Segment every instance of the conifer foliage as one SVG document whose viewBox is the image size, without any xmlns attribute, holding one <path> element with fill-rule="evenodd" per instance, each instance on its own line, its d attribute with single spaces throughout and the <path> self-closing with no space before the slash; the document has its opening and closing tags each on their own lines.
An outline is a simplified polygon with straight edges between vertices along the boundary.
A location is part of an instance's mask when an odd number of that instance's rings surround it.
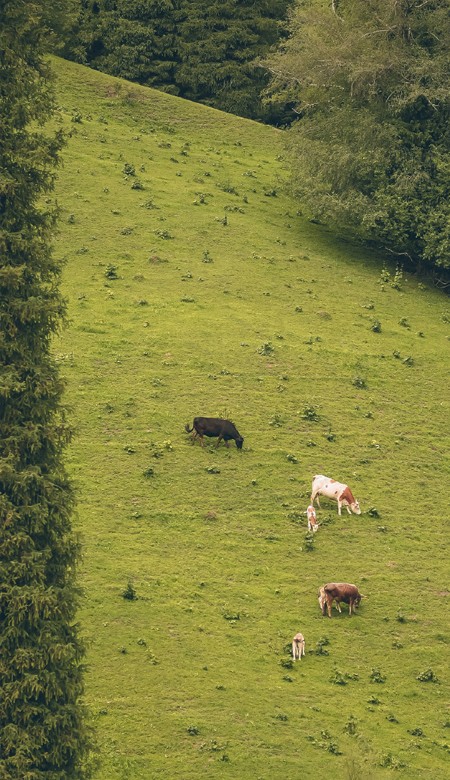
<svg viewBox="0 0 450 780">
<path fill-rule="evenodd" d="M 43 128 L 53 109 L 50 73 L 42 58 L 43 43 L 53 31 L 47 0 L 1 0 L 0 7 L 0 777 L 4 780 L 80 780 L 88 777 L 89 736 L 81 703 L 83 650 L 74 621 L 77 598 L 73 572 L 79 549 L 69 523 L 74 497 L 61 459 L 70 434 L 61 405 L 62 382 L 50 353 L 50 340 L 64 315 L 64 304 L 58 289 L 59 266 L 51 254 L 51 238 L 55 223 L 55 210 L 41 201 L 52 189 L 62 138 L 60 133 L 47 131 Z"/>
<path fill-rule="evenodd" d="M 268 81 L 267 71 L 259 61 L 281 37 L 282 27 L 291 0 L 78 0 L 78 21 L 66 43 L 64 54 L 97 69 L 240 115 L 276 122 L 284 109 L 263 106 L 259 94 Z"/>
<path fill-rule="evenodd" d="M 279 40 L 282 20 L 286 14 L 289 3 L 285 0 L 196 0 L 196 2 L 182 2 L 181 7 L 181 17 L 179 25 L 179 41 L 180 63 L 176 71 L 176 80 L 181 96 L 208 104 L 225 111 L 252 118 L 271 120 L 270 113 L 262 106 L 260 94 L 268 81 L 266 69 L 261 66 L 261 59 Z M 272 119 L 277 119 L 275 110 Z"/>
</svg>

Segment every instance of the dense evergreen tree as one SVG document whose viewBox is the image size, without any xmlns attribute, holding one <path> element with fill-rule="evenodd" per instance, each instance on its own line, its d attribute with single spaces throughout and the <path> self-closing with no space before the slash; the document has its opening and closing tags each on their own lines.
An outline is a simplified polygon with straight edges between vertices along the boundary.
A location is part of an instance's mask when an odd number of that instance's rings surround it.
<svg viewBox="0 0 450 780">
<path fill-rule="evenodd" d="M 80 0 L 80 12 L 78 22 L 66 46 L 65 53 L 98 69 L 228 111 L 250 117 L 276 119 L 279 113 L 278 108 L 262 106 L 260 96 L 261 89 L 268 83 L 267 71 L 258 62 L 280 38 L 280 20 L 284 19 L 291 0 Z"/>
<path fill-rule="evenodd" d="M 177 62 L 176 28 L 177 10 L 180 4 L 180 0 L 81 0 L 79 18 L 77 23 L 65 49 L 65 53 L 102 71 L 150 86 L 177 92 L 174 82 L 174 73 Z"/>
<path fill-rule="evenodd" d="M 179 26 L 179 40 L 180 64 L 176 71 L 176 81 L 181 95 L 193 100 L 203 102 L 226 111 L 251 118 L 268 118 L 270 111 L 262 106 L 260 94 L 267 83 L 267 71 L 260 63 L 261 59 L 280 38 L 280 20 L 285 17 L 289 2 L 284 0 L 197 0 L 194 2 L 181 2 L 182 14 Z"/>
<path fill-rule="evenodd" d="M 0 0 L 0 777 L 4 780 L 80 780 L 89 776 L 86 764 L 89 744 L 80 697 L 82 693 L 82 648 L 75 623 L 76 597 L 73 568 L 79 551 L 69 523 L 74 497 L 60 457 L 70 435 L 60 403 L 62 384 L 50 352 L 50 341 L 64 314 L 64 304 L 58 290 L 59 264 L 52 258 L 50 243 L 55 223 L 55 209 L 42 203 L 42 196 L 51 191 L 62 140 L 60 132 L 45 132 L 44 124 L 52 113 L 53 99 L 48 69 L 42 58 L 43 41 L 47 42 L 57 20 L 50 14 L 46 0 Z"/>
<path fill-rule="evenodd" d="M 309 214 L 337 228 L 377 243 L 419 265 L 423 261 L 439 267 L 450 267 L 448 134 L 449 102 L 448 68 L 450 32 L 447 0 L 340 0 L 326 5 L 320 0 L 301 0 L 292 15 L 290 37 L 279 54 L 272 57 L 269 64 L 274 75 L 273 90 L 296 98 L 300 118 L 289 132 L 292 161 L 292 185 Z"/>
</svg>

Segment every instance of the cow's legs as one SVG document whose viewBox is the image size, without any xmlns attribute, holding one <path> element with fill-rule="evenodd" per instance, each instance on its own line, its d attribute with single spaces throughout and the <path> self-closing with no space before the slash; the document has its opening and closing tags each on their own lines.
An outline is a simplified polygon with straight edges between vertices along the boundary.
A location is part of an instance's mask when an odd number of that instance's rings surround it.
<svg viewBox="0 0 450 780">
<path fill-rule="evenodd" d="M 326 596 L 326 601 L 327 607 L 328 617 L 331 618 L 331 614 L 332 602 L 334 600 L 327 595 Z"/>
<path fill-rule="evenodd" d="M 346 508 L 349 514 L 352 514 L 350 507 L 347 505 L 346 504 Z"/>
<path fill-rule="evenodd" d="M 220 442 L 222 439 L 222 434 L 220 434 L 217 441 L 216 445 L 216 449 L 219 446 Z"/>
<path fill-rule="evenodd" d="M 341 515 L 341 510 L 342 504 L 338 498 L 338 514 Z"/>
<path fill-rule="evenodd" d="M 311 495 L 310 501 L 313 506 L 315 499 L 317 502 L 317 506 L 320 508 L 319 494 L 316 492 L 315 494 L 314 491 Z"/>
<path fill-rule="evenodd" d="M 202 447 L 204 447 L 204 439 L 203 434 L 199 434 L 200 442 Z"/>
</svg>

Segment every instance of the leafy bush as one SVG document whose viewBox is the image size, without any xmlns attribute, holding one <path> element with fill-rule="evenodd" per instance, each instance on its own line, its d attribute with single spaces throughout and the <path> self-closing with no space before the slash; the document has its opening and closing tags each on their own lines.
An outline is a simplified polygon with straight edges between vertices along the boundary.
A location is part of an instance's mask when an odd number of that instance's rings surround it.
<svg viewBox="0 0 450 780">
<path fill-rule="evenodd" d="M 314 536 L 313 532 L 309 531 L 308 530 L 305 534 L 304 539 L 304 549 L 306 552 L 310 552 L 314 550 Z"/>
<path fill-rule="evenodd" d="M 372 668 L 371 674 L 370 675 L 370 679 L 372 682 L 379 683 L 384 683 L 386 679 L 381 673 L 379 669 L 377 668 Z"/>
<path fill-rule="evenodd" d="M 428 668 L 419 674 L 416 678 L 419 681 L 424 682 L 428 682 L 439 683 L 439 680 L 432 669 Z"/>
<path fill-rule="evenodd" d="M 108 264 L 105 270 L 104 274 L 106 278 L 111 279 L 117 279 L 118 277 L 117 270 L 117 266 L 110 264 Z"/>
<path fill-rule="evenodd" d="M 356 734 L 357 726 L 358 722 L 355 716 L 354 715 L 350 715 L 343 729 L 343 731 L 347 733 L 352 736 Z"/>
<path fill-rule="evenodd" d="M 226 611 L 223 614 L 224 619 L 228 621 L 236 621 L 240 620 L 240 613 L 238 613 Z"/>
<path fill-rule="evenodd" d="M 343 686 L 347 685 L 347 681 L 345 678 L 344 674 L 343 674 L 338 670 L 336 668 L 330 678 L 330 682 L 337 685 Z"/>
<path fill-rule="evenodd" d="M 265 342 L 258 348 L 257 352 L 262 355 L 267 356 L 271 355 L 274 353 L 275 349 L 271 342 L 269 341 Z"/>
<path fill-rule="evenodd" d="M 425 735 L 423 731 L 420 727 L 416 727 L 416 728 L 409 730 L 408 731 L 411 735 L 416 736 L 424 737 Z"/>
<path fill-rule="evenodd" d="M 324 649 L 328 644 L 329 646 L 329 641 L 327 637 L 323 637 L 318 640 L 318 641 L 316 645 L 316 650 L 315 648 L 314 653 L 317 655 L 329 655 L 329 654 L 328 650 Z"/>
<path fill-rule="evenodd" d="M 121 594 L 124 599 L 127 600 L 133 601 L 138 599 L 138 597 L 136 591 L 131 582 L 132 581 L 128 581 L 126 588 L 123 590 Z"/>
<path fill-rule="evenodd" d="M 306 420 L 311 421 L 317 422 L 320 418 L 316 408 L 312 404 L 308 404 L 304 406 L 304 408 L 301 417 Z"/>
</svg>

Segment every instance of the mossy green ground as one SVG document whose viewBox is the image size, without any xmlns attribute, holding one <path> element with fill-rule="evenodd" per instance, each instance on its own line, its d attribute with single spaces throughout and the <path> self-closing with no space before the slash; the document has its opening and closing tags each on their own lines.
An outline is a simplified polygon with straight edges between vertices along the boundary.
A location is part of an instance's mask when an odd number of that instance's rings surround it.
<svg viewBox="0 0 450 780">
<path fill-rule="evenodd" d="M 69 326 L 54 345 L 65 378 L 75 437 L 67 459 L 79 496 L 75 525 L 82 535 L 84 556 L 79 579 L 86 592 L 79 617 L 87 645 L 86 698 L 97 726 L 100 758 L 97 780 L 347 778 L 447 778 L 448 774 L 448 563 L 446 549 L 449 307 L 443 295 L 404 273 L 398 289 L 392 286 L 394 271 L 382 282 L 380 257 L 336 238 L 297 215 L 298 204 L 283 194 L 283 133 L 55 59 L 62 124 L 72 132 L 56 187 L 62 211 L 56 253 L 66 259 L 62 288 L 68 300 Z M 337 515 L 336 506 L 323 500 L 313 551 L 305 550 L 306 511 L 312 477 L 319 472 L 349 483 L 362 507 L 362 516 Z M 243 450 L 193 443 L 183 429 L 198 414 L 231 417 L 245 439 Z M 320 616 L 317 587 L 330 580 L 355 582 L 366 596 L 357 615 Z M 287 647 L 298 630 L 306 635 L 307 657 L 291 669 Z M 440 682 L 419 682 L 416 677 L 430 667 Z M 121 595 L 130 581 L 138 598 L 129 601 Z M 327 655 L 313 652 L 325 636 Z M 379 669 L 385 682 L 371 680 L 373 670 Z"/>
</svg>

